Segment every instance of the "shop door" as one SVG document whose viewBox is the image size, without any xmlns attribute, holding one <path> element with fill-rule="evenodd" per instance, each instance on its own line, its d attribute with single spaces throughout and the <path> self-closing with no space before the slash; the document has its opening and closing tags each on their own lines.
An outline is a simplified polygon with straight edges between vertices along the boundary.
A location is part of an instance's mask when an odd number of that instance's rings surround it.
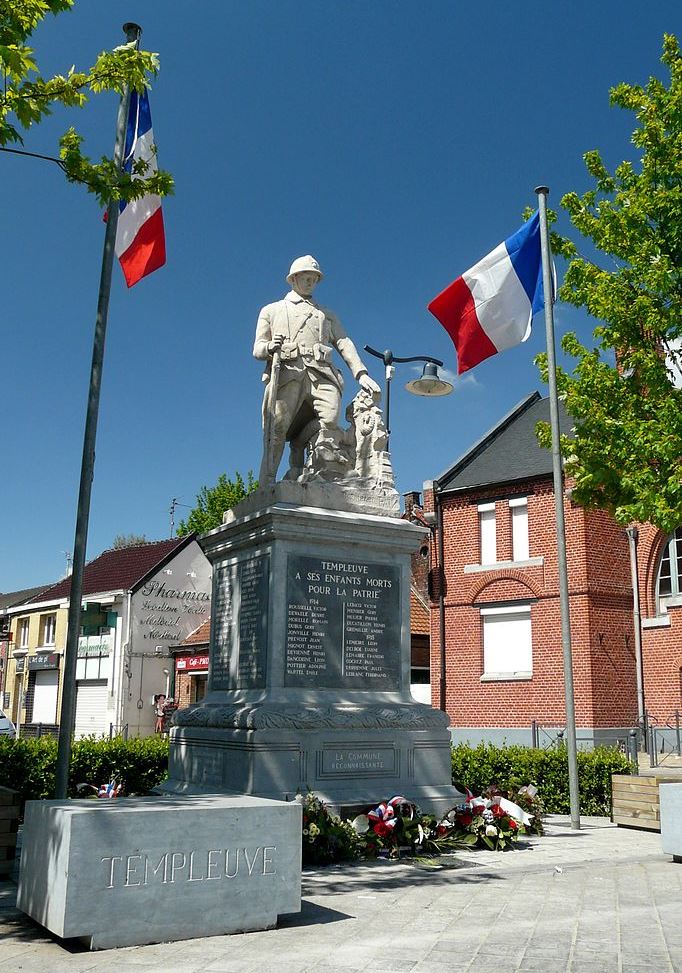
<svg viewBox="0 0 682 973">
<path fill-rule="evenodd" d="M 33 723 L 56 724 L 56 716 L 58 681 L 59 671 L 54 669 L 52 670 L 40 670 L 35 672 L 35 679 L 32 718 Z"/>
<path fill-rule="evenodd" d="M 75 735 L 76 739 L 90 735 L 100 736 L 109 734 L 109 725 L 106 706 L 107 700 L 107 679 L 102 680 L 78 680 L 77 685 Z"/>
<path fill-rule="evenodd" d="M 203 674 L 201 675 L 196 675 L 192 677 L 193 686 L 192 701 L 194 703 L 200 702 L 206 696 L 208 676 Z"/>
</svg>

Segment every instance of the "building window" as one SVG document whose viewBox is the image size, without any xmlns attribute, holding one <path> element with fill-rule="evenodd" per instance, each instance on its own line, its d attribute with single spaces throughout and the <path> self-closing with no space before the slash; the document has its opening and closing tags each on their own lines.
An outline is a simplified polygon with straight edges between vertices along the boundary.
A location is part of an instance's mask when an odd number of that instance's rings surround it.
<svg viewBox="0 0 682 973">
<path fill-rule="evenodd" d="M 526 497 L 510 499 L 509 503 L 511 515 L 512 527 L 512 555 L 514 561 L 524 561 L 529 559 L 528 509 Z"/>
<path fill-rule="evenodd" d="M 195 674 L 192 678 L 192 682 L 191 703 L 197 703 L 199 702 L 206 696 L 208 675 L 206 674 Z"/>
<path fill-rule="evenodd" d="M 678 528 L 665 545 L 661 559 L 658 575 L 658 598 L 659 612 L 663 613 L 667 612 L 667 605 L 671 600 L 679 597 L 682 593 L 682 528 Z"/>
<path fill-rule="evenodd" d="M 480 564 L 494 564 L 497 560 L 496 517 L 494 503 L 478 504 L 479 531 L 480 549 Z"/>
<path fill-rule="evenodd" d="M 411 684 L 421 684 L 423 685 L 430 684 L 430 667 L 423 667 L 411 666 Z"/>
<path fill-rule="evenodd" d="M 41 628 L 42 632 L 40 646 L 51 646 L 55 645 L 56 627 L 56 614 L 51 614 L 41 617 Z"/>
<path fill-rule="evenodd" d="M 483 676 L 493 678 L 529 678 L 532 674 L 532 649 L 531 610 L 529 604 L 511 606 L 507 605 L 481 609 L 483 637 Z"/>
<path fill-rule="evenodd" d="M 28 648 L 29 640 L 30 619 L 26 618 L 19 621 L 19 648 Z"/>
</svg>

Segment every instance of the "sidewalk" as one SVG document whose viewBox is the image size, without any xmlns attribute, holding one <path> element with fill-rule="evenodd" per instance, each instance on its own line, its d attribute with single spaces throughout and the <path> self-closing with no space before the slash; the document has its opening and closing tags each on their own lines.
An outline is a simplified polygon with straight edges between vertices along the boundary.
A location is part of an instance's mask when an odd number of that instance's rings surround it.
<svg viewBox="0 0 682 973">
<path fill-rule="evenodd" d="M 510 973 L 517 970 L 541 973 L 682 973 L 682 866 L 661 853 L 659 834 L 618 828 L 604 818 L 584 818 L 581 832 L 571 832 L 567 818 L 550 816 L 544 838 L 531 838 L 509 853 L 463 851 L 436 868 L 416 863 L 378 861 L 304 871 L 302 914 L 287 917 L 272 931 L 90 953 L 79 945 L 55 939 L 14 909 L 15 885 L 0 882 L 0 973 L 84 973 L 90 969 L 134 973 L 295 973 L 348 973 L 389 970 L 395 973 Z"/>
</svg>

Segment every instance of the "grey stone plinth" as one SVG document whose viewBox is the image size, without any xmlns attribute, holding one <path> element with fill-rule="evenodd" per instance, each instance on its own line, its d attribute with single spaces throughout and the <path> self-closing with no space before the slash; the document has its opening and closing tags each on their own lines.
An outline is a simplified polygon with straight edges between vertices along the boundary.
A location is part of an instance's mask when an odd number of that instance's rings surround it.
<svg viewBox="0 0 682 973">
<path fill-rule="evenodd" d="M 169 780 L 162 788 L 168 793 L 239 792 L 286 800 L 309 788 L 338 810 L 372 804 L 399 793 L 433 814 L 448 810 L 461 796 L 451 783 L 450 739 L 446 714 L 415 701 L 410 694 L 410 559 L 429 531 L 399 519 L 302 506 L 279 501 L 236 518 L 201 538 L 200 543 L 213 565 L 212 625 L 208 691 L 201 703 L 176 712 L 171 737 Z"/>
<path fill-rule="evenodd" d="M 680 783 L 663 783 L 659 785 L 661 843 L 663 852 L 672 855 L 675 861 L 682 862 L 682 782 Z"/>
<path fill-rule="evenodd" d="M 224 523 L 231 523 L 275 504 L 286 504 L 293 507 L 322 509 L 395 518 L 400 518 L 400 505 L 398 493 L 392 485 L 384 488 L 367 489 L 359 481 L 350 480 L 326 482 L 315 480 L 304 483 L 293 481 L 283 481 L 260 487 L 231 510 L 225 512 Z"/>
<path fill-rule="evenodd" d="M 301 911 L 301 807 L 296 802 L 289 804 L 245 796 L 231 797 L 213 795 L 202 797 L 164 797 L 108 800 L 28 801 L 26 808 L 17 904 L 22 911 L 60 937 L 86 939 L 92 949 L 153 943 L 271 928 L 276 924 L 278 915 Z"/>
</svg>

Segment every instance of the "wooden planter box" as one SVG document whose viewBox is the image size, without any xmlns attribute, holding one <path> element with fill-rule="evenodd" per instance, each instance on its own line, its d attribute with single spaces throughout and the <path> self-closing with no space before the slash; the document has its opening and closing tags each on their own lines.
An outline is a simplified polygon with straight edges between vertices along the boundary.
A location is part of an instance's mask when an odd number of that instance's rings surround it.
<svg viewBox="0 0 682 973">
<path fill-rule="evenodd" d="M 670 777 L 662 773 L 644 776 L 612 775 L 612 807 L 611 820 L 618 825 L 650 830 L 660 832 L 659 783 L 680 782 L 681 777 Z"/>
<path fill-rule="evenodd" d="M 14 868 L 14 863 L 16 847 L 17 832 L 19 820 L 19 794 L 7 788 L 0 787 L 0 879 L 10 876 Z"/>
</svg>

